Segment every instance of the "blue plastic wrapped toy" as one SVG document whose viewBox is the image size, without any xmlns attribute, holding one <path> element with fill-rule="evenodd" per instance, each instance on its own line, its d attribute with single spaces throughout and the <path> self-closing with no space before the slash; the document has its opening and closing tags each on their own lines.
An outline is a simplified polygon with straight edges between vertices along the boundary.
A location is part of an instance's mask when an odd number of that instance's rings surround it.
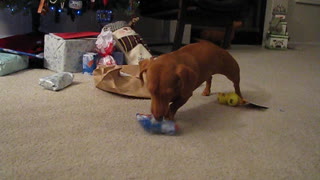
<svg viewBox="0 0 320 180">
<path fill-rule="evenodd" d="M 158 121 L 151 115 L 137 113 L 136 115 L 137 119 L 140 124 L 147 132 L 155 134 L 162 134 L 171 135 L 175 135 L 178 133 L 179 129 L 178 125 L 173 121 L 171 121 L 163 119 L 162 121 Z"/>
</svg>

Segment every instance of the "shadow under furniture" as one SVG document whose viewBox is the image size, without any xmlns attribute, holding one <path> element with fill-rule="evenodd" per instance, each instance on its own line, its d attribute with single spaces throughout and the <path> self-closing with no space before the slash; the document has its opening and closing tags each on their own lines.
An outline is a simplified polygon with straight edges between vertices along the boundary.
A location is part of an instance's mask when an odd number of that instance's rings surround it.
<svg viewBox="0 0 320 180">
<path fill-rule="evenodd" d="M 139 10 L 142 17 L 147 17 L 156 19 L 167 20 L 177 20 L 177 24 L 175 33 L 173 43 L 157 44 L 149 44 L 149 46 L 166 45 L 172 45 L 172 51 L 179 49 L 182 45 L 183 34 L 184 30 L 185 24 L 191 24 L 193 28 L 203 28 L 207 29 L 219 27 L 225 28 L 225 31 L 222 44 L 221 45 L 222 48 L 228 48 L 231 41 L 231 35 L 234 21 L 241 21 L 245 13 L 245 11 L 248 6 L 248 0 L 161 0 L 157 1 L 151 0 L 140 0 Z"/>
</svg>

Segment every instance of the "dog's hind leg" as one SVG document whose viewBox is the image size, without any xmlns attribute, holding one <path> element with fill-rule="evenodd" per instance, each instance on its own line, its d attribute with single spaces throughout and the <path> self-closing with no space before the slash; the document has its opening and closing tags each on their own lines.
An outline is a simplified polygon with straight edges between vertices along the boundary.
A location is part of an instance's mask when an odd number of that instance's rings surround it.
<svg viewBox="0 0 320 180">
<path fill-rule="evenodd" d="M 209 96 L 211 92 L 211 86 L 212 76 L 210 76 L 210 77 L 206 82 L 206 86 L 202 93 L 203 96 Z"/>
<path fill-rule="evenodd" d="M 236 94 L 241 98 L 243 98 L 240 90 L 240 84 L 239 86 L 240 82 L 238 81 L 236 82 L 234 82 L 234 86 Z"/>
<path fill-rule="evenodd" d="M 235 76 L 227 76 L 228 79 L 232 81 L 234 86 L 235 92 L 240 98 L 243 98 L 240 90 L 240 78 L 238 74 L 237 76 L 233 77 Z"/>
</svg>

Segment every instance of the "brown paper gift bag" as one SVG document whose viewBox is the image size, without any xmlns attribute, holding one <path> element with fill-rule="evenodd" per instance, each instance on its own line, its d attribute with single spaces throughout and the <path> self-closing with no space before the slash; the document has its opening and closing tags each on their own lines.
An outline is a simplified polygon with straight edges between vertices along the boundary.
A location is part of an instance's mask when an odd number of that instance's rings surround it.
<svg viewBox="0 0 320 180">
<path fill-rule="evenodd" d="M 139 79 L 139 75 L 140 71 L 139 65 L 118 65 L 114 66 L 99 66 L 93 71 L 94 80 L 96 87 L 100 89 L 105 91 L 127 96 L 143 98 L 150 98 L 150 95 L 145 83 L 142 83 L 141 79 Z"/>
</svg>

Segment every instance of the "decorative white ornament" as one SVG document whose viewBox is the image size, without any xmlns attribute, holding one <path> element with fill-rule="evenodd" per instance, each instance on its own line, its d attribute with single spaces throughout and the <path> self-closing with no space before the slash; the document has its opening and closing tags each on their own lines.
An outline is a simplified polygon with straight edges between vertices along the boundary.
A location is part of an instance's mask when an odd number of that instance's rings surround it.
<svg viewBox="0 0 320 180">
<path fill-rule="evenodd" d="M 64 9 L 65 2 L 61 2 L 61 3 L 60 6 L 61 4 L 61 9 Z"/>
<path fill-rule="evenodd" d="M 57 3 L 58 0 L 49 0 L 50 3 L 53 4 Z"/>
<path fill-rule="evenodd" d="M 71 9 L 75 9 L 78 10 L 82 9 L 83 4 L 82 0 L 70 0 L 69 2 L 69 6 Z"/>
</svg>

